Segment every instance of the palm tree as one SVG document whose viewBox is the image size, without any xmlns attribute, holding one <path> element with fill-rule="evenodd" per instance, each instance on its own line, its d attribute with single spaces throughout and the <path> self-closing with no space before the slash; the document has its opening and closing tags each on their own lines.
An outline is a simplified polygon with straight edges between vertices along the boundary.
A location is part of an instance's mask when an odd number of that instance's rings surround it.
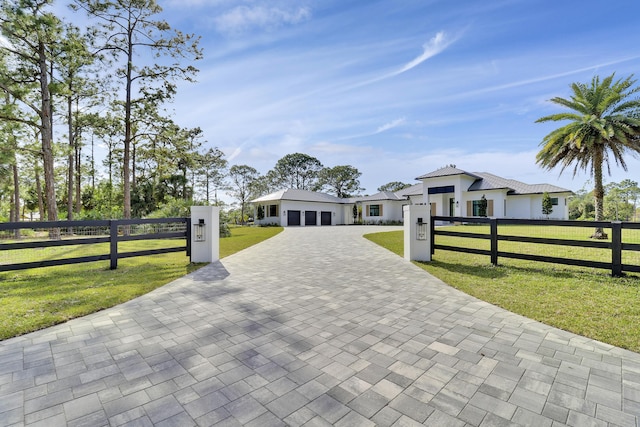
<svg viewBox="0 0 640 427">
<path fill-rule="evenodd" d="M 569 165 L 574 164 L 573 176 L 580 169 L 585 170 L 589 169 L 594 179 L 595 221 L 603 220 L 603 200 L 604 196 L 603 177 L 603 165 L 607 165 L 607 170 L 610 176 L 610 157 L 626 171 L 627 167 L 624 157 L 628 150 L 633 155 L 640 152 L 640 99 L 634 95 L 640 91 L 640 87 L 633 87 L 636 82 L 631 76 L 614 81 L 615 73 L 601 80 L 595 75 L 590 84 L 574 83 L 570 86 L 573 92 L 570 99 L 555 97 L 550 101 L 574 111 L 555 114 L 540 118 L 535 122 L 559 121 L 568 120 L 572 122 L 553 131 L 545 136 L 541 144 L 542 148 L 536 156 L 537 163 L 548 170 L 560 165 L 562 173 Z M 592 238 L 605 239 L 608 237 L 601 228 L 597 228 Z"/>
</svg>

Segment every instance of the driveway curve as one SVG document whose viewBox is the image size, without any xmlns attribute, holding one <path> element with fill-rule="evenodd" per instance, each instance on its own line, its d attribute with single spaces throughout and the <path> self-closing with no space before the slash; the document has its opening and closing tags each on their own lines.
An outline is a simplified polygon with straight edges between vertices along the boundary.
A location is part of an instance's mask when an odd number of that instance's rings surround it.
<svg viewBox="0 0 640 427">
<path fill-rule="evenodd" d="M 361 237 L 364 233 L 398 229 L 387 227 L 338 227 L 290 228 L 271 239 L 208 266 L 128 303 L 38 332 L 0 342 L 0 425 L 139 426 L 239 425 L 256 426 L 408 426 L 415 425 L 442 426 L 637 426 L 640 413 L 640 355 L 541 324 L 501 309 L 457 291 L 412 264 Z"/>
</svg>

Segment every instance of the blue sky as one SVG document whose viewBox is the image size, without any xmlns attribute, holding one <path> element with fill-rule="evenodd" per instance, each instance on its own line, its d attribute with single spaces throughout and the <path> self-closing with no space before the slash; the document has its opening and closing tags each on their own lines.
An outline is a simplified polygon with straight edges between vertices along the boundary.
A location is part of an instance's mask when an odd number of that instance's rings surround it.
<svg viewBox="0 0 640 427">
<path fill-rule="evenodd" d="M 300 152 L 317 157 L 325 166 L 352 165 L 362 171 L 361 182 L 369 194 L 388 181 L 414 182 L 417 176 L 452 163 L 469 172 L 488 172 L 533 184 L 545 182 L 577 190 L 587 181 L 589 175 L 543 170 L 534 163 L 541 139 L 559 123 L 535 124 L 536 119 L 562 110 L 547 101 L 554 96 L 568 97 L 571 82 L 589 82 L 594 75 L 606 76 L 615 71 L 621 78 L 640 71 L 640 26 L 637 20 L 640 4 L 637 0 L 589 0 L 575 1 L 527 0 L 385 0 L 381 1 L 301 0 L 159 0 L 172 27 L 201 35 L 205 58 L 196 65 L 201 70 L 196 84 L 182 84 L 174 106 L 179 125 L 203 128 L 208 145 L 221 148 L 231 164 L 248 164 L 264 174 L 285 154 Z M 629 158 L 629 173 L 613 165 L 611 181 L 640 180 L 640 161 Z"/>
</svg>

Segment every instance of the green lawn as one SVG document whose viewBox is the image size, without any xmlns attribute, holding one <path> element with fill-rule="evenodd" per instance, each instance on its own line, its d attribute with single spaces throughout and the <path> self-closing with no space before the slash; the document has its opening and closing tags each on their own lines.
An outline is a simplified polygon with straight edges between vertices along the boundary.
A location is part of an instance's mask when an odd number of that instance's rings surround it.
<svg viewBox="0 0 640 427">
<path fill-rule="evenodd" d="M 544 263 L 505 259 L 499 259 L 499 267 L 492 266 L 488 256 L 473 255 L 441 250 L 437 250 L 430 263 L 415 263 L 453 287 L 473 296 L 511 311 L 553 326 L 640 353 L 640 279 L 636 274 L 620 278 L 612 278 L 609 271 Z M 403 256 L 403 231 L 370 234 L 365 237 L 399 255 Z M 566 238 L 567 234 L 573 235 L 576 230 L 558 230 L 553 230 L 554 238 Z M 539 253 L 538 249 L 526 248 L 527 244 L 519 243 L 517 249 Z M 468 232 L 476 226 L 459 226 L 454 230 Z M 624 255 L 635 259 L 635 265 L 639 265 L 637 252 Z M 449 237 L 437 236 L 436 242 L 442 243 Z M 603 256 L 589 253 L 589 257 Z M 624 241 L 635 240 L 635 236 Z M 474 238 L 472 242 L 482 242 Z"/>
<path fill-rule="evenodd" d="M 43 328 L 116 305 L 146 293 L 201 267 L 206 264 L 191 264 L 184 252 L 120 259 L 116 270 L 110 270 L 108 261 L 0 273 L 0 340 Z M 273 236 L 281 231 L 282 227 L 231 227 L 232 237 L 220 239 L 220 258 L 225 257 Z M 109 250 L 99 245 L 55 248 L 50 253 L 38 254 L 38 259 L 84 256 L 94 253 L 105 253 Z M 148 241 L 123 242 L 119 247 L 120 252 L 145 248 L 180 246 L 184 242 Z"/>
</svg>

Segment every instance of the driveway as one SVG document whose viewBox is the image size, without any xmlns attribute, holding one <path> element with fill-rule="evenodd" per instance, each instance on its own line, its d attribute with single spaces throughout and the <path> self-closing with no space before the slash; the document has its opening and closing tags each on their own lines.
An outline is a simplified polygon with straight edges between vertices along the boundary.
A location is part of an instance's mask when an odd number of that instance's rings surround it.
<svg viewBox="0 0 640 427">
<path fill-rule="evenodd" d="M 113 308 L 48 329 L 0 342 L 0 425 L 141 426 L 237 425 L 258 426 L 392 426 L 491 426 L 514 425 L 541 426 L 637 426 L 640 409 L 640 355 L 541 324 L 458 292 L 414 265 L 361 237 L 363 233 L 399 229 L 392 227 L 338 227 L 290 228 L 269 240 L 210 265 L 139 298 Z"/>
</svg>

